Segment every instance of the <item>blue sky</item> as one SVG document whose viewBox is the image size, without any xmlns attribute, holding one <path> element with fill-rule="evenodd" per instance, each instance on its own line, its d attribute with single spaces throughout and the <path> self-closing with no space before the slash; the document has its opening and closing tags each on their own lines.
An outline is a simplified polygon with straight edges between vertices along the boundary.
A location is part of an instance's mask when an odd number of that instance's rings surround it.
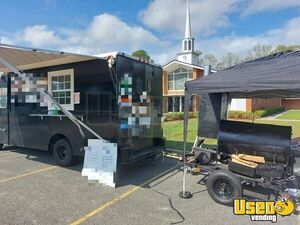
<svg viewBox="0 0 300 225">
<path fill-rule="evenodd" d="M 105 0 L 91 0 L 85 1 L 77 0 L 28 0 L 24 1 L 20 0 L 2 0 L 0 3 L 0 11 L 3 16 L 1 19 L 1 29 L 8 31 L 13 31 L 16 29 L 21 29 L 25 26 L 39 24 L 46 24 L 52 27 L 61 27 L 65 26 L 78 28 L 86 26 L 93 18 L 96 15 L 107 13 L 115 15 L 121 18 L 125 21 L 134 24 L 138 23 L 137 16 L 137 12 L 147 6 L 148 1 L 144 0 L 115 0 L 111 1 Z M 128 4 L 128 3 L 130 3 L 130 8 Z M 18 18 L 11 19 L 15 17 Z"/>
<path fill-rule="evenodd" d="M 86 1 L 74 0 L 1 0 L 0 5 L 1 24 L 0 29 L 0 36 L 3 43 L 45 48 L 90 54 L 94 54 L 117 50 L 129 53 L 140 48 L 146 49 L 155 60 L 163 64 L 176 55 L 180 50 L 180 46 L 184 31 L 186 0 L 90 0 Z M 271 44 L 275 46 L 279 44 L 300 44 L 299 38 L 300 34 L 300 0 L 294 0 L 205 0 L 190 0 L 193 36 L 197 39 L 195 48 L 200 50 L 205 54 L 212 53 L 219 57 L 230 51 L 244 56 L 250 48 L 257 44 Z"/>
</svg>

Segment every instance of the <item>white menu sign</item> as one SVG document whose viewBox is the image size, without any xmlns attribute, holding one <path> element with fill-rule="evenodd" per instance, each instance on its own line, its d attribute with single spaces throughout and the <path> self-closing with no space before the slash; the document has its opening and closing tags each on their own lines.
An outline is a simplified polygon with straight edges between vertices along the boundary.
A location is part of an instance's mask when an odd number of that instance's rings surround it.
<svg viewBox="0 0 300 225">
<path fill-rule="evenodd" d="M 117 168 L 117 144 L 113 143 L 106 142 L 98 139 L 88 139 L 88 145 L 85 149 L 84 166 L 83 164 L 82 176 L 87 176 L 89 181 L 95 181 L 115 188 L 114 174 Z"/>
</svg>

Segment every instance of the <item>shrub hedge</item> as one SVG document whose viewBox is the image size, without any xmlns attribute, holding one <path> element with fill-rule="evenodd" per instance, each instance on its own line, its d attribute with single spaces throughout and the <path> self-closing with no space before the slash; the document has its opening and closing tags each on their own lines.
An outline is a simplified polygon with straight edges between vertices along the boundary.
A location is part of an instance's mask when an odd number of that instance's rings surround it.
<svg viewBox="0 0 300 225">
<path fill-rule="evenodd" d="M 258 110 L 254 112 L 255 115 L 260 118 L 260 117 L 264 117 L 274 114 L 278 113 L 283 112 L 285 111 L 285 107 L 275 107 L 271 108 Z"/>
<path fill-rule="evenodd" d="M 261 109 L 254 112 L 235 111 L 230 111 L 228 117 L 228 118 L 237 119 L 255 119 L 268 116 L 273 114 L 285 111 L 285 108 L 283 107 L 272 107 L 274 108 Z"/>
<path fill-rule="evenodd" d="M 255 117 L 254 113 L 250 112 L 240 111 L 229 111 L 228 118 L 235 119 L 253 119 L 254 115 Z"/>
<path fill-rule="evenodd" d="M 163 116 L 164 117 L 164 121 L 170 121 L 183 120 L 184 116 L 184 113 L 182 112 L 172 112 L 168 113 L 164 113 Z M 198 116 L 198 112 L 189 112 L 189 118 L 197 118 Z"/>
<path fill-rule="evenodd" d="M 274 108 L 261 109 L 254 112 L 234 111 L 229 111 L 228 118 L 235 119 L 246 119 L 250 120 L 268 116 L 273 114 L 285 111 L 285 108 L 283 107 L 272 107 Z M 172 112 L 168 113 L 163 113 L 164 121 L 168 122 L 169 121 L 183 120 L 184 116 L 184 113 L 182 112 Z M 198 112 L 189 112 L 189 118 L 197 118 L 198 116 Z"/>
</svg>

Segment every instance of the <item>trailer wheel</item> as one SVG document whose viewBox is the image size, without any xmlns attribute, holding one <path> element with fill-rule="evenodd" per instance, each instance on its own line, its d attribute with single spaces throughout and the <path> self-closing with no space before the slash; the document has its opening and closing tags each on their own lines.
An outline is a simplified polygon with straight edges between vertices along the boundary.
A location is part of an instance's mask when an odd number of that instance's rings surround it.
<svg viewBox="0 0 300 225">
<path fill-rule="evenodd" d="M 4 144 L 0 144 L 0 150 L 2 150 L 4 148 Z"/>
<path fill-rule="evenodd" d="M 64 138 L 62 138 L 58 140 L 53 144 L 53 155 L 55 162 L 61 166 L 67 167 L 71 165 L 73 162 L 74 158 L 72 148 L 68 140 Z"/>
<path fill-rule="evenodd" d="M 242 193 L 242 186 L 239 178 L 230 172 L 228 171 L 222 170 L 218 170 L 209 175 L 206 184 L 208 192 L 211 198 L 216 202 L 225 205 L 232 205 L 235 198 L 241 197 Z"/>
</svg>

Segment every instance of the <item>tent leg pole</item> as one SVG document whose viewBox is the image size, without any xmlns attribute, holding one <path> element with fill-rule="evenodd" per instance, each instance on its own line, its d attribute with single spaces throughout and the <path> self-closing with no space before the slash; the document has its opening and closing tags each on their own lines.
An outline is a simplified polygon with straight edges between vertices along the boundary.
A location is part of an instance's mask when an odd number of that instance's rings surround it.
<svg viewBox="0 0 300 225">
<path fill-rule="evenodd" d="M 187 135 L 188 117 L 188 113 L 190 101 L 189 96 L 188 98 L 185 94 L 184 113 L 184 128 L 183 133 L 184 131 L 183 138 L 184 142 L 183 155 L 183 183 L 182 190 L 179 194 L 180 197 L 185 199 L 189 199 L 193 196 L 190 192 L 186 190 L 186 174 L 187 170 L 186 163 L 186 147 Z"/>
<path fill-rule="evenodd" d="M 179 198 L 180 197 L 184 199 L 189 199 L 193 197 L 192 193 L 186 190 L 186 174 L 187 170 L 186 166 L 183 166 L 183 185 L 182 190 L 179 194 Z"/>
<path fill-rule="evenodd" d="M 183 179 L 183 189 L 182 189 L 184 194 L 185 192 L 186 194 L 186 169 L 184 166 L 183 170 L 184 168 Z"/>
</svg>

